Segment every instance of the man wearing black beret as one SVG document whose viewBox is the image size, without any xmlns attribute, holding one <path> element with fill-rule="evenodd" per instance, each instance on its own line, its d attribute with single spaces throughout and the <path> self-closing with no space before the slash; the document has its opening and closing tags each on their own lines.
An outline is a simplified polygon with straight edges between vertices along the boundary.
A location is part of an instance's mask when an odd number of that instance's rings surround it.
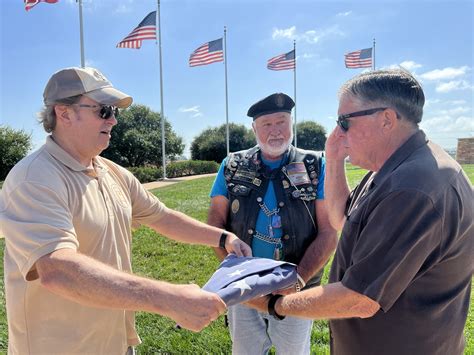
<svg viewBox="0 0 474 355">
<path fill-rule="evenodd" d="M 297 264 L 298 282 L 291 288 L 274 292 L 282 296 L 319 285 L 324 266 L 337 244 L 336 232 L 329 223 L 324 198 L 324 180 L 325 160 L 318 153 L 295 148 L 290 144 L 293 138 L 291 111 L 295 104 L 287 94 L 275 93 L 257 102 L 249 108 L 247 115 L 253 119 L 252 125 L 258 145 L 247 150 L 232 153 L 223 161 L 211 192 L 211 204 L 207 223 L 215 226 L 224 227 L 233 232 L 252 247 L 253 256 L 287 261 Z M 229 320 L 233 354 L 266 354 L 273 344 L 277 353 L 309 354 L 312 321 L 293 317 L 278 317 L 269 306 L 269 312 L 261 312 L 240 304 L 229 307 Z M 216 253 L 222 260 L 227 253 L 224 249 L 216 248 Z"/>
</svg>

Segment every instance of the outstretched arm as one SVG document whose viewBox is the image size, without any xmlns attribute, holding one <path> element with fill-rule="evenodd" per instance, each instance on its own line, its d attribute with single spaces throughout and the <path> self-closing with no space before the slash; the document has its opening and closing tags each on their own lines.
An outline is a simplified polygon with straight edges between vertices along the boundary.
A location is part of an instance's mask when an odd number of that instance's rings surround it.
<svg viewBox="0 0 474 355">
<path fill-rule="evenodd" d="M 211 198 L 211 202 L 210 207 L 208 213 L 208 219 L 207 223 L 212 226 L 220 228 L 225 228 L 226 223 L 228 214 L 229 206 L 229 201 L 225 196 L 221 195 L 216 196 Z M 227 254 L 227 252 L 220 248 L 214 248 L 215 253 L 219 260 L 223 260 Z"/>
<path fill-rule="evenodd" d="M 225 248 L 228 253 L 233 253 L 239 256 L 251 256 L 251 250 L 249 246 L 238 238 L 235 234 L 226 231 L 221 228 L 209 225 L 194 219 L 180 212 L 169 209 L 158 220 L 150 225 L 157 232 L 177 241 L 193 244 L 207 245 L 218 248 L 221 235 L 225 231 L 228 235 L 225 244 Z"/>
<path fill-rule="evenodd" d="M 92 307 L 138 311 L 144 311 L 161 314 L 174 320 L 183 327 L 195 331 L 201 330 L 225 311 L 225 304 L 217 295 L 202 290 L 196 285 L 177 285 L 145 278 L 117 270 L 92 258 L 81 254 L 72 249 L 60 249 L 42 257 L 36 262 L 36 266 L 41 285 L 51 292 L 78 303 Z"/>
</svg>

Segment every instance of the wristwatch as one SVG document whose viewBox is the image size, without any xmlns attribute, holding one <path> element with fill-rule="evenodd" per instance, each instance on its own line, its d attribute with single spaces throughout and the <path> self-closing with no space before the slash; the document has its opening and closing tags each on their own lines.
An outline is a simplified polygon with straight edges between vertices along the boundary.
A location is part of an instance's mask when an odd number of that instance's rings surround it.
<svg viewBox="0 0 474 355">
<path fill-rule="evenodd" d="M 229 235 L 225 232 L 223 232 L 220 237 L 219 244 L 219 248 L 225 249 L 225 243 L 228 236 Z"/>
<path fill-rule="evenodd" d="M 285 319 L 285 316 L 280 315 L 276 312 L 274 307 L 276 302 L 279 298 L 283 297 L 283 295 L 277 294 L 276 295 L 272 295 L 268 303 L 268 313 L 276 319 L 278 320 L 282 320 Z"/>
<path fill-rule="evenodd" d="M 298 273 L 297 276 L 297 281 L 295 286 L 296 292 L 300 292 L 306 285 L 306 284 L 303 279 Z"/>
</svg>

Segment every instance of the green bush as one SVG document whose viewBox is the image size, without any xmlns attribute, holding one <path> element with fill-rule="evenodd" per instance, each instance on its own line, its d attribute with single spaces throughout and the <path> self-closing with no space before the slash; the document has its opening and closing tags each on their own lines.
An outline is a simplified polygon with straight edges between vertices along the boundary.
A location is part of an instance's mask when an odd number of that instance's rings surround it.
<svg viewBox="0 0 474 355">
<path fill-rule="evenodd" d="M 173 178 L 185 176 L 206 174 L 209 173 L 216 173 L 220 165 L 213 161 L 205 161 L 189 160 L 187 161 L 170 162 L 166 167 L 166 174 L 168 178 Z M 163 177 L 163 171 L 162 167 L 153 167 L 149 166 L 147 167 L 130 167 L 128 168 L 141 183 L 155 181 Z"/>
<path fill-rule="evenodd" d="M 197 175 L 217 172 L 219 168 L 219 164 L 213 161 L 188 160 L 189 161 L 183 161 L 173 162 L 167 165 L 166 169 L 167 177 L 171 178 L 184 176 Z"/>
<path fill-rule="evenodd" d="M 159 180 L 157 179 L 162 178 L 162 170 L 161 168 L 153 167 L 128 167 L 130 168 L 126 168 L 142 183 L 144 183 Z"/>
</svg>

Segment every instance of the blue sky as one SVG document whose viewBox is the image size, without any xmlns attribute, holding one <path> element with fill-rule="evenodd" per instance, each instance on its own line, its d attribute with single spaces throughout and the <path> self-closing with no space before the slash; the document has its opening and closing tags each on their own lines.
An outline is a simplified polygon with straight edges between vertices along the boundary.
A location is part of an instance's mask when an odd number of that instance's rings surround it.
<svg viewBox="0 0 474 355">
<path fill-rule="evenodd" d="M 456 148 L 457 138 L 474 136 L 473 104 L 474 100 L 473 68 L 474 64 L 474 1 L 444 1 L 359 1 L 299 0 L 161 0 L 161 18 L 164 94 L 164 112 L 177 134 L 184 138 L 187 153 L 192 139 L 204 129 L 225 123 L 224 64 L 220 63 L 190 68 L 187 63 L 190 53 L 200 45 L 223 36 L 223 27 L 227 26 L 229 121 L 250 126 L 250 119 L 245 115 L 249 106 L 270 93 L 281 91 L 294 96 L 293 71 L 271 71 L 266 68 L 266 61 L 273 56 L 292 50 L 295 39 L 297 48 L 297 121 L 314 120 L 323 125 L 329 133 L 334 128 L 338 104 L 337 91 L 343 83 L 364 69 L 345 69 L 343 53 L 372 46 L 373 37 L 376 41 L 376 68 L 402 66 L 414 72 L 423 85 L 427 99 L 422 127 L 433 141 L 446 148 Z M 26 13 L 21 0 L 0 0 L 1 55 L 0 60 L 0 123 L 32 133 L 35 149 L 43 143 L 46 135 L 36 121 L 36 114 L 42 106 L 42 91 L 51 74 L 60 68 L 80 65 L 79 26 L 78 6 L 75 0 L 60 0 L 55 4 L 41 3 Z M 156 0 L 83 0 L 83 20 L 86 65 L 99 68 L 116 87 L 133 96 L 135 103 L 144 104 L 159 112 L 160 102 L 158 47 L 154 41 L 144 41 L 141 50 L 114 48 L 150 11 L 156 10 Z"/>
</svg>

